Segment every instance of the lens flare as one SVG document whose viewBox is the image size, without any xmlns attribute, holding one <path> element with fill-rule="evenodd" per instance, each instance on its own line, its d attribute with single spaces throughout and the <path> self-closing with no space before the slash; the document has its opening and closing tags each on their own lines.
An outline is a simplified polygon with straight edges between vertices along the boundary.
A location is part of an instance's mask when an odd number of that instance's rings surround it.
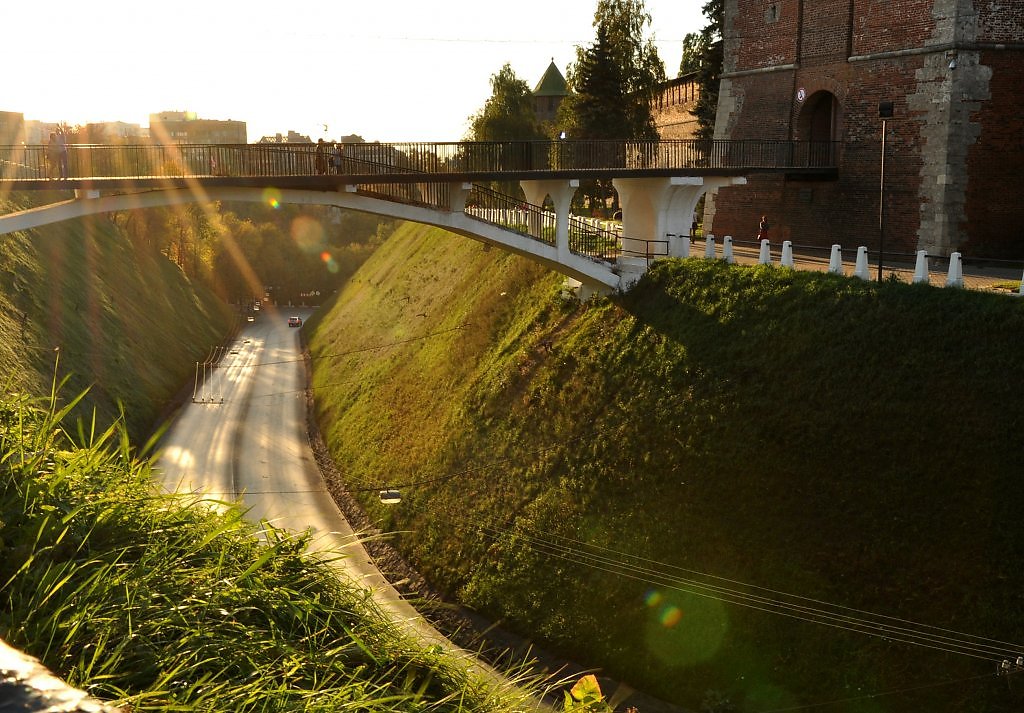
<svg viewBox="0 0 1024 713">
<path fill-rule="evenodd" d="M 279 190 L 275 188 L 269 187 L 262 190 L 262 201 L 274 209 L 278 209 L 280 206 L 280 201 L 281 195 Z"/>
<path fill-rule="evenodd" d="M 658 606 L 664 598 L 659 591 L 651 589 L 647 592 L 644 598 L 644 601 L 647 607 L 653 608 Z"/>
<path fill-rule="evenodd" d="M 674 606 L 668 606 L 663 611 L 661 615 L 661 624 L 666 628 L 673 628 L 682 620 L 683 614 L 679 608 Z"/>
<path fill-rule="evenodd" d="M 320 257 L 329 272 L 336 273 L 339 271 L 339 266 L 337 262 L 327 250 L 321 253 Z"/>
</svg>

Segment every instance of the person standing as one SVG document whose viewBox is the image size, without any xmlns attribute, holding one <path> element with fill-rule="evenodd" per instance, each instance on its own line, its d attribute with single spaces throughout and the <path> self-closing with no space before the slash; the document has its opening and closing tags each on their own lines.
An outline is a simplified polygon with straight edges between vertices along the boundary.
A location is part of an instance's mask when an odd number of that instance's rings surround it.
<svg viewBox="0 0 1024 713">
<path fill-rule="evenodd" d="M 60 165 L 60 150 L 56 132 L 51 131 L 46 149 L 46 178 L 54 178 L 59 175 Z"/>
<path fill-rule="evenodd" d="M 318 140 L 315 153 L 315 167 L 317 175 L 323 175 L 327 173 L 327 167 L 324 142 L 322 138 Z"/>
<path fill-rule="evenodd" d="M 334 146 L 333 157 L 332 161 L 334 169 L 334 173 L 340 175 L 342 172 L 343 146 L 341 143 L 335 143 Z"/>
<path fill-rule="evenodd" d="M 58 129 L 57 134 L 57 142 L 59 162 L 60 179 L 68 179 L 68 150 L 66 136 L 63 130 Z"/>
<path fill-rule="evenodd" d="M 759 240 L 769 240 L 769 230 L 770 226 L 765 215 L 762 215 L 759 226 L 758 237 Z"/>
</svg>

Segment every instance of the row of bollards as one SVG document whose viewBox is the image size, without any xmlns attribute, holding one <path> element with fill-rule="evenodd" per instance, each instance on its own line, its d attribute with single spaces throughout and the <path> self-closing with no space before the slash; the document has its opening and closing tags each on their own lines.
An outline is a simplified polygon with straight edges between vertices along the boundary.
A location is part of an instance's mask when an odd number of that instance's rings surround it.
<svg viewBox="0 0 1024 713">
<path fill-rule="evenodd" d="M 953 252 L 949 257 L 949 267 L 944 286 L 964 288 L 962 256 L 960 252 Z M 867 246 L 859 246 L 852 275 L 865 280 L 871 280 Z M 913 283 L 930 283 L 927 251 L 919 250 L 916 254 L 915 272 L 912 279 Z M 832 244 L 828 272 L 844 276 L 841 245 Z M 792 241 L 783 241 L 779 266 L 795 268 Z M 773 265 L 769 240 L 765 239 L 760 241 L 758 264 Z M 732 236 L 725 236 L 722 245 L 722 259 L 731 264 L 735 264 Z M 716 240 L 714 234 L 708 234 L 705 240 L 704 258 L 709 259 L 716 259 Z M 690 237 L 680 236 L 682 240 L 681 251 L 682 257 L 690 257 Z M 1024 275 L 1018 293 L 1024 297 Z"/>
</svg>

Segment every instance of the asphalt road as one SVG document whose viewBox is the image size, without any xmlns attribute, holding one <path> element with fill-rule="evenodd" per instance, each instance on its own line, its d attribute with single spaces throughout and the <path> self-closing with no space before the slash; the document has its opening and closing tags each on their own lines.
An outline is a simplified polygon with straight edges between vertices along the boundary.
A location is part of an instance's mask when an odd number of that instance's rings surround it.
<svg viewBox="0 0 1024 713">
<path fill-rule="evenodd" d="M 307 439 L 305 424 L 305 387 L 299 329 L 287 327 L 287 317 L 299 314 L 305 321 L 311 310 L 279 310 L 269 306 L 259 313 L 254 322 L 247 323 L 216 369 L 196 386 L 196 400 L 183 408 L 161 442 L 157 474 L 167 492 L 201 492 L 214 501 L 242 502 L 252 520 L 264 519 L 279 527 L 300 532 L 310 527 L 314 532 L 312 547 L 326 554 L 342 553 L 344 557 L 329 557 L 340 575 L 372 590 L 376 603 L 413 638 L 425 645 L 439 645 L 468 660 L 483 677 L 503 687 L 510 685 L 490 668 L 450 642 L 419 615 L 381 575 L 327 491 Z"/>
</svg>

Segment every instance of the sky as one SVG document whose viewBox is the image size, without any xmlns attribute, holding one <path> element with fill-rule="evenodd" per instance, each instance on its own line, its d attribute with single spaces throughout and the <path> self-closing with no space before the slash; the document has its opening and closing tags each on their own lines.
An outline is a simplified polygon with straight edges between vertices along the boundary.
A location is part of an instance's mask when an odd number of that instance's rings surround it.
<svg viewBox="0 0 1024 713">
<path fill-rule="evenodd" d="M 26 2 L 4 2 L 0 31 L 6 66 L 0 84 L 0 111 L 22 112 L 26 120 L 76 123 L 121 121 L 148 126 L 150 113 L 191 110 L 201 118 L 247 121 L 248 141 L 291 130 L 316 138 L 334 139 L 355 133 L 368 141 L 457 141 L 465 136 L 469 117 L 480 109 L 491 94 L 490 79 L 506 64 L 533 89 L 552 60 L 564 75 L 577 47 L 593 44 L 595 0 L 515 0 L 498 4 L 482 0 L 183 0 L 170 3 L 150 3 L 137 0 L 49 0 L 42 5 Z M 677 76 L 684 34 L 703 28 L 702 0 L 644 0 L 653 23 L 647 29 L 671 78 Z"/>
</svg>

